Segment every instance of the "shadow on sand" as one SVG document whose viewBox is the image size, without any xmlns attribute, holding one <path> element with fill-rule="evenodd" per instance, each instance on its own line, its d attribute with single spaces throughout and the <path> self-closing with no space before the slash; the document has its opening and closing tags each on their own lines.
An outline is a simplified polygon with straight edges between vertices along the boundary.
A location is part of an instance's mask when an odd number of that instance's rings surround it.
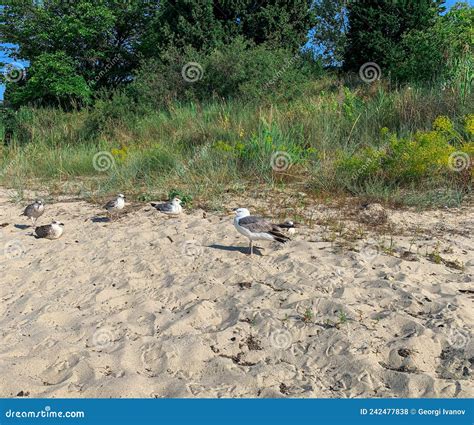
<svg viewBox="0 0 474 425">
<path fill-rule="evenodd" d="M 210 248 L 226 251 L 234 252 L 237 251 L 243 254 L 249 254 L 249 248 L 247 247 L 228 246 L 217 244 L 213 244 L 208 246 Z M 253 246 L 253 251 L 254 255 L 257 255 L 262 256 L 262 254 L 260 250 L 260 248 Z"/>
</svg>

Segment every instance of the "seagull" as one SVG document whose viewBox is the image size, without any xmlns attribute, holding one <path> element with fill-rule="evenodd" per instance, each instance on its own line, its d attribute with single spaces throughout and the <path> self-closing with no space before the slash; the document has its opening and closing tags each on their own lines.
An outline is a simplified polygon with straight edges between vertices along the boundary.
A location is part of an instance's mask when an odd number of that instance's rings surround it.
<svg viewBox="0 0 474 425">
<path fill-rule="evenodd" d="M 262 218 L 254 216 L 251 216 L 249 210 L 245 208 L 239 208 L 235 210 L 236 216 L 234 220 L 234 225 L 238 232 L 242 234 L 248 238 L 250 242 L 249 247 L 250 255 L 253 255 L 253 241 L 260 240 L 266 240 L 277 241 L 281 243 L 287 242 L 290 238 L 282 233 L 282 228 L 278 225 L 269 222 Z M 292 222 L 286 222 L 286 226 L 294 226 Z"/>
<path fill-rule="evenodd" d="M 122 194 L 118 194 L 116 199 L 110 200 L 104 207 L 109 215 L 112 215 L 117 212 L 123 209 L 125 205 L 125 196 Z"/>
<path fill-rule="evenodd" d="M 153 203 L 150 204 L 159 211 L 166 214 L 171 215 L 178 215 L 182 212 L 182 208 L 181 205 L 182 201 L 178 197 L 174 197 L 171 201 L 164 203 L 159 204 Z"/>
<path fill-rule="evenodd" d="M 54 220 L 50 225 L 46 225 L 40 226 L 35 228 L 35 232 L 38 238 L 44 238 L 52 240 L 60 238 L 63 233 L 64 229 L 64 223 Z"/>
<path fill-rule="evenodd" d="M 45 209 L 44 202 L 41 200 L 35 200 L 35 202 L 27 206 L 21 216 L 26 216 L 31 219 L 33 225 L 34 224 L 35 224 L 38 218 L 43 214 Z"/>
<path fill-rule="evenodd" d="M 287 231 L 288 234 L 293 235 L 296 233 L 296 229 L 297 225 L 292 221 L 290 220 L 285 221 L 285 222 L 278 224 L 278 228 L 279 227 Z"/>
</svg>

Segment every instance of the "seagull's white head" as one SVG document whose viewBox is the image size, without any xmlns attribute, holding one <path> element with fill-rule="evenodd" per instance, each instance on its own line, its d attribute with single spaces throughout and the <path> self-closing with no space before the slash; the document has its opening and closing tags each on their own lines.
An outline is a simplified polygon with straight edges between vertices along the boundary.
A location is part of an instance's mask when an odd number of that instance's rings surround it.
<svg viewBox="0 0 474 425">
<path fill-rule="evenodd" d="M 180 198 L 176 197 L 175 196 L 172 200 L 173 205 L 174 204 L 178 204 L 178 205 L 182 203 L 182 200 Z"/>
<path fill-rule="evenodd" d="M 35 199 L 35 204 L 39 205 L 43 205 L 44 203 L 41 199 L 37 199 L 36 201 Z"/>
<path fill-rule="evenodd" d="M 52 223 L 52 225 L 63 227 L 64 227 L 64 223 L 60 222 L 56 220 L 55 219 Z"/>
<path fill-rule="evenodd" d="M 249 216 L 250 214 L 249 210 L 245 208 L 238 208 L 234 210 L 235 213 L 237 218 L 241 218 Z"/>
<path fill-rule="evenodd" d="M 126 197 L 122 194 L 118 194 L 118 198 L 126 199 L 124 198 Z"/>
</svg>

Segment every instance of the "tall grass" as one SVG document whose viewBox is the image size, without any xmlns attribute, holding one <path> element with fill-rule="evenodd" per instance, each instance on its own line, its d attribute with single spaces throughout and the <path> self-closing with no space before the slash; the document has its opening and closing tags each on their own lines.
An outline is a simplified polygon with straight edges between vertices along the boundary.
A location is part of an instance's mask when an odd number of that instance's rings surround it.
<svg viewBox="0 0 474 425">
<path fill-rule="evenodd" d="M 362 174 L 352 169 L 348 158 L 361 157 L 360 167 L 367 168 L 364 161 L 373 161 L 364 155 L 368 149 L 377 150 L 387 145 L 387 133 L 394 140 L 412 140 L 416 132 L 430 132 L 435 119 L 440 116 L 449 117 L 466 145 L 472 146 L 472 135 L 465 128 L 465 118 L 472 103 L 472 95 L 461 103 L 458 90 L 420 87 L 389 88 L 386 82 L 355 86 L 332 77 L 305 84 L 304 91 L 290 101 L 257 103 L 240 100 L 176 103 L 166 109 L 150 110 L 135 107 L 125 94 L 116 95 L 112 100 L 98 102 L 94 109 L 68 112 L 52 109 L 22 108 L 1 125 L 0 134 L 9 133 L 8 142 L 2 149 L 1 184 L 19 188 L 33 188 L 48 187 L 52 193 L 71 192 L 86 197 L 92 194 L 122 191 L 132 196 L 144 198 L 163 195 L 174 188 L 204 201 L 231 190 L 242 191 L 254 184 L 279 185 L 297 185 L 299 189 L 316 193 L 355 194 L 377 199 L 423 205 L 458 204 L 472 187 L 472 178 L 461 180 L 444 169 L 440 172 L 425 172 L 391 180 L 379 172 Z M 93 157 L 99 152 L 108 152 L 113 159 L 111 167 L 103 171 L 94 166 Z M 289 167 L 272 164 L 276 152 L 284 152 Z M 452 142 L 447 139 L 446 152 Z"/>
</svg>

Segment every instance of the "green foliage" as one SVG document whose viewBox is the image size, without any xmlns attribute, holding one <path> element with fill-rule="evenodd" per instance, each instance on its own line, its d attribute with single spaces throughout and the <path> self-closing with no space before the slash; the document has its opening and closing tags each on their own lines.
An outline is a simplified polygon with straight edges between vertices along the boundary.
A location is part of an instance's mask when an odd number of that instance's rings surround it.
<svg viewBox="0 0 474 425">
<path fill-rule="evenodd" d="M 459 83 L 463 84 L 465 89 L 470 89 L 473 80 L 474 64 L 472 49 L 472 42 L 474 35 L 474 8 L 460 2 L 450 10 L 446 15 L 438 17 L 433 25 L 423 30 L 414 29 L 405 34 L 401 40 L 400 47 L 404 53 L 396 67 L 392 71 L 392 76 L 401 81 L 412 81 L 423 82 L 435 80 L 440 80 L 451 85 Z"/>
<path fill-rule="evenodd" d="M 305 82 L 322 74 L 321 65 L 302 53 L 295 54 L 285 49 L 271 49 L 265 45 L 256 46 L 241 38 L 237 38 L 229 44 L 213 50 L 208 53 L 187 48 L 184 57 L 174 48 L 163 53 L 161 60 L 154 60 L 146 62 L 128 91 L 137 103 L 159 108 L 178 100 L 206 101 L 215 98 L 240 98 L 248 101 L 265 99 L 280 100 L 277 98 L 290 99 L 305 90 Z M 182 74 L 184 65 L 191 62 L 197 63 L 196 67 L 199 78 L 192 82 L 186 81 Z"/>
<path fill-rule="evenodd" d="M 434 23 L 439 12 L 442 0 L 399 1 L 385 0 L 369 0 L 362 2 L 350 2 L 348 6 L 349 29 L 347 33 L 347 44 L 344 56 L 344 69 L 357 72 L 362 65 L 367 62 L 375 62 L 380 66 L 385 75 L 394 74 L 399 63 L 404 57 L 404 49 L 401 43 L 403 36 L 413 30 L 424 31 Z"/>
<path fill-rule="evenodd" d="M 140 71 L 142 76 L 150 69 L 179 71 L 191 56 L 208 55 L 210 68 L 221 63 L 214 50 L 222 50 L 225 58 L 230 57 L 229 44 L 237 37 L 256 45 L 266 44 L 282 51 L 296 53 L 305 40 L 312 21 L 311 0 L 282 1 L 278 0 L 260 2 L 257 8 L 251 0 L 217 2 L 213 0 L 197 1 L 186 0 L 155 2 L 104 0 L 75 0 L 73 6 L 69 1 L 57 0 L 46 0 L 39 2 L 7 0 L 0 11 L 2 17 L 0 27 L 2 42 L 15 44 L 19 47 L 9 49 L 11 58 L 27 60 L 31 65 L 31 71 L 27 75 L 27 81 L 35 75 L 42 76 L 47 72 L 52 81 L 42 85 L 37 81 L 31 83 L 28 88 L 20 90 L 13 84 L 8 85 L 6 97 L 14 106 L 24 105 L 34 100 L 42 104 L 50 104 L 54 99 L 60 103 L 69 95 L 72 102 L 86 103 L 92 95 L 96 95 L 103 87 L 109 90 L 129 84 L 141 63 L 147 58 L 150 62 Z M 153 81 L 158 96 L 173 91 L 178 81 L 178 91 L 188 89 L 183 82 L 171 79 L 164 81 Z M 229 89 L 213 84 L 212 91 L 226 93 Z M 48 59 L 54 62 L 46 66 Z M 234 73 L 234 85 L 238 72 Z M 177 68 L 178 55 L 180 64 Z"/>
<path fill-rule="evenodd" d="M 311 40 L 318 47 L 319 53 L 326 65 L 333 65 L 342 62 L 347 39 L 346 35 L 347 31 L 347 15 L 346 0 L 315 0 L 314 5 L 315 25 L 311 32 Z"/>
<path fill-rule="evenodd" d="M 173 189 L 168 192 L 168 199 L 171 200 L 175 197 L 178 197 L 182 202 L 182 206 L 185 207 L 191 207 L 193 198 L 192 196 L 178 189 Z"/>
<path fill-rule="evenodd" d="M 15 44 L 19 47 L 11 50 L 13 57 L 28 60 L 34 67 L 40 55 L 61 53 L 68 57 L 67 63 L 75 63 L 75 74 L 84 78 L 89 85 L 97 88 L 104 87 L 114 87 L 128 79 L 132 70 L 137 68 L 141 57 L 141 45 L 149 24 L 158 9 L 158 3 L 149 2 L 106 0 L 75 0 L 73 6 L 71 2 L 60 0 L 45 0 L 41 2 L 6 0 L 1 10 L 2 18 L 0 29 L 2 41 Z"/>
<path fill-rule="evenodd" d="M 432 181 L 442 181 L 447 176 L 453 176 L 452 154 L 461 152 L 467 156 L 474 157 L 474 144 L 468 140 L 465 140 L 455 128 L 453 122 L 447 117 L 440 116 L 433 122 L 433 131 L 419 131 L 410 137 L 398 137 L 394 134 L 385 135 L 386 141 L 381 147 L 368 146 L 351 155 L 341 152 L 337 167 L 337 171 L 342 180 L 346 181 L 347 187 L 354 187 L 362 185 L 367 180 L 376 180 L 381 181 L 385 184 L 408 185 L 424 181 L 428 179 Z"/>
<path fill-rule="evenodd" d="M 47 53 L 39 55 L 33 65 L 29 67 L 29 77 L 25 84 L 20 85 L 12 84 L 8 99 L 12 106 L 19 106 L 28 104 L 45 105 L 51 105 L 58 104 L 67 108 L 77 105 L 86 104 L 90 101 L 91 95 L 91 90 L 82 76 L 76 74 L 75 65 L 72 60 L 62 52 L 58 52 L 53 54 Z"/>
<path fill-rule="evenodd" d="M 223 194 L 232 191 L 240 192 L 257 184 L 296 183 L 301 190 L 334 194 L 346 192 L 363 195 L 371 199 L 393 200 L 411 204 L 430 205 L 458 205 L 472 185 L 472 168 L 458 173 L 450 169 L 449 154 L 459 151 L 473 157 L 474 117 L 466 114 L 468 108 L 456 100 L 455 94 L 447 90 L 419 88 L 386 91 L 381 88 L 370 96 L 360 88 L 351 90 L 339 81 L 328 78 L 303 92 L 297 97 L 268 105 L 238 100 L 224 102 L 210 100 L 205 103 L 174 103 L 170 109 L 138 108 L 124 93 L 100 101 L 100 107 L 67 112 L 52 108 L 21 108 L 6 118 L 11 134 L 10 145 L 1 152 L 6 166 L 2 179 L 3 184 L 35 182 L 43 187 L 56 184 L 61 191 L 63 179 L 80 181 L 87 176 L 86 194 L 92 191 L 110 192 L 145 193 L 148 199 L 154 199 L 173 188 L 199 202 L 216 198 L 216 206 Z M 116 165 L 104 173 L 93 168 L 92 158 L 99 151 L 111 152 Z M 279 170 L 272 167 L 272 161 L 277 151 L 288 159 L 288 167 Z"/>
</svg>

